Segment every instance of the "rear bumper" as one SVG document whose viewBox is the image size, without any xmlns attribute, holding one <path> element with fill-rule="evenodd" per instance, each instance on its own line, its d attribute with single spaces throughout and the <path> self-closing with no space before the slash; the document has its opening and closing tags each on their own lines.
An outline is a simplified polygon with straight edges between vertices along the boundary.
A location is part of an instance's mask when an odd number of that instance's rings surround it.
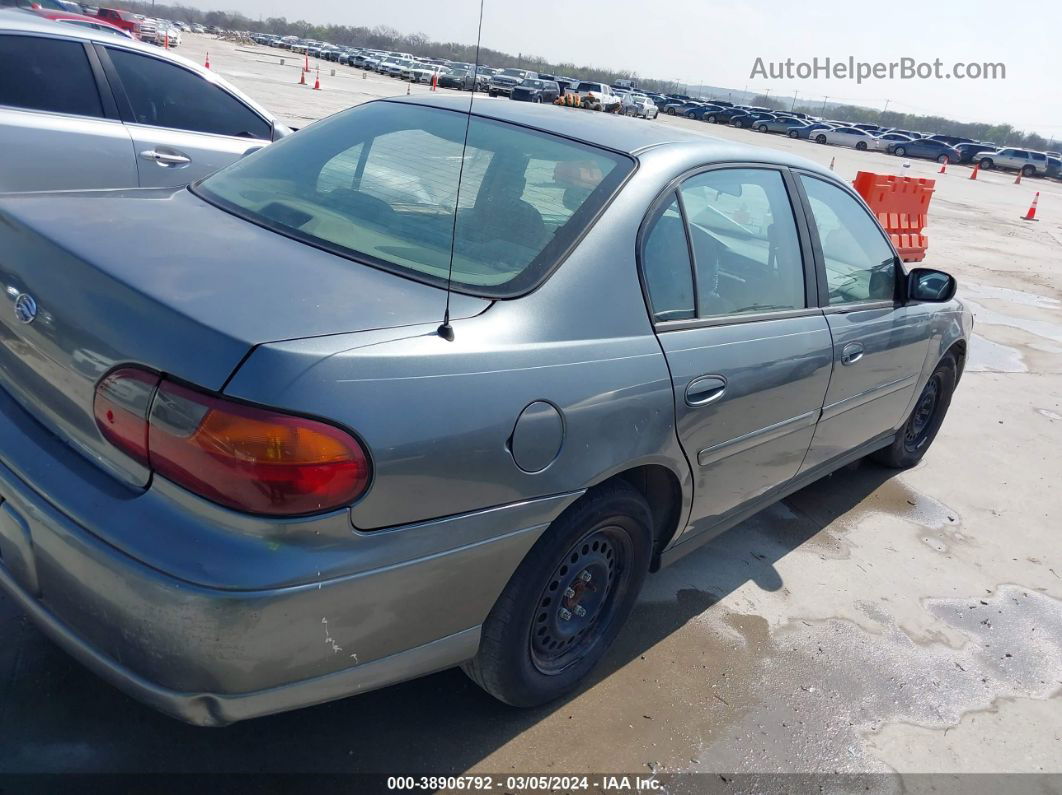
<svg viewBox="0 0 1062 795">
<path fill-rule="evenodd" d="M 0 396 L 0 590 L 10 595 L 46 634 L 97 674 L 133 696 L 173 716 L 200 725 L 218 725 L 313 704 L 369 690 L 459 664 L 476 654 L 480 626 L 514 570 L 546 527 L 578 494 L 548 497 L 429 522 L 366 533 L 355 532 L 345 517 L 348 539 L 286 544 L 212 529 L 214 536 L 168 538 L 177 527 L 165 513 L 165 502 L 115 489 L 112 481 L 37 425 L 4 393 Z M 192 583 L 184 567 L 176 577 L 156 554 L 150 566 L 118 547 L 124 540 L 99 531 L 98 527 L 135 521 L 167 551 L 192 546 L 203 563 L 204 582 L 210 569 L 232 572 L 233 587 Z M 306 568 L 299 584 L 256 588 L 248 586 L 246 563 L 257 548 L 272 556 L 273 569 Z M 322 563 L 346 543 L 345 573 L 335 574 Z M 268 557 L 253 558 L 256 571 L 268 567 Z"/>
</svg>

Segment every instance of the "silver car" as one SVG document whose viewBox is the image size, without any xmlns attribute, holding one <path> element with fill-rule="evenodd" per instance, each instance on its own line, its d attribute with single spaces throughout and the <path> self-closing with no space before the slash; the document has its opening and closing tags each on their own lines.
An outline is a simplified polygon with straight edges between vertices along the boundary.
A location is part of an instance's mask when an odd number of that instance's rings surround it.
<svg viewBox="0 0 1062 795">
<path fill-rule="evenodd" d="M 17 11 L 0 11 L 0 152 L 19 154 L 0 157 L 0 192 L 70 189 L 180 186 L 201 178 L 290 131 L 270 114 L 212 72 L 164 50 L 106 33 L 48 22 Z"/>
<path fill-rule="evenodd" d="M 512 705 L 540 705 L 578 688 L 618 634 L 649 572 L 682 557 L 744 518 L 848 462 L 868 455 L 891 468 L 916 465 L 934 440 L 965 362 L 972 321 L 944 272 L 904 268 L 878 222 L 848 185 L 812 161 L 656 125 L 528 103 L 481 101 L 469 116 L 467 98 L 377 100 L 334 115 L 185 189 L 0 196 L 0 278 L 7 287 L 0 319 L 0 585 L 45 633 L 104 678 L 162 711 L 198 724 L 220 724 L 334 699 L 460 664 L 489 693 Z M 149 227 L 153 245 L 130 246 Z"/>
<path fill-rule="evenodd" d="M 820 130 L 812 134 L 811 138 L 818 143 L 851 147 L 863 151 L 876 148 L 876 137 L 867 131 L 859 128 L 843 126 Z"/>
<path fill-rule="evenodd" d="M 1020 171 L 1023 176 L 1046 175 L 1048 170 L 1048 161 L 1046 153 L 1018 148 L 1002 148 L 997 151 L 989 152 L 980 152 L 975 157 L 981 169 L 987 170 L 997 168 Z"/>
<path fill-rule="evenodd" d="M 629 92 L 622 94 L 620 110 L 625 115 L 639 117 L 647 119 L 653 119 L 657 117 L 659 110 L 655 104 L 646 95 Z"/>
</svg>

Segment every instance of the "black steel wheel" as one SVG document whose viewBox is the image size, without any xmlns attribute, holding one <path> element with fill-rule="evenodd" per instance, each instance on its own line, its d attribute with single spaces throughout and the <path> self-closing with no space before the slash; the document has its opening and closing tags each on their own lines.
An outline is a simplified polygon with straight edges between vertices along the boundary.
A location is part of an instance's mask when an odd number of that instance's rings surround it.
<svg viewBox="0 0 1062 795">
<path fill-rule="evenodd" d="M 484 623 L 478 653 L 462 669 L 487 692 L 509 705 L 530 707 L 559 698 L 579 686 L 599 661 L 616 637 L 634 605 L 649 568 L 653 541 L 651 514 L 643 496 L 625 481 L 616 480 L 594 488 L 562 513 L 542 535 L 514 573 Z"/>
<path fill-rule="evenodd" d="M 893 442 L 887 447 L 872 454 L 871 458 L 881 464 L 895 468 L 908 468 L 918 463 L 928 450 L 935 438 L 945 418 L 958 377 L 958 368 L 956 358 L 950 353 L 943 357 L 925 384 L 904 424 L 897 433 Z"/>
</svg>

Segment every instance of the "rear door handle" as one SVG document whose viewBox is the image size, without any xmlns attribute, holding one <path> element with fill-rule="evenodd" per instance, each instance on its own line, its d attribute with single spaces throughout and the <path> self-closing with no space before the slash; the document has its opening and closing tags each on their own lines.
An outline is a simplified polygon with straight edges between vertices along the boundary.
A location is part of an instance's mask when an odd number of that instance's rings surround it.
<svg viewBox="0 0 1062 795">
<path fill-rule="evenodd" d="M 841 353 L 841 359 L 842 365 L 848 366 L 856 363 L 864 356 L 864 347 L 862 343 L 856 342 L 851 342 L 844 346 Z"/>
<path fill-rule="evenodd" d="M 689 383 L 685 391 L 685 401 L 688 406 L 693 407 L 703 406 L 714 402 L 722 398 L 725 392 L 727 383 L 724 377 L 716 375 L 708 375 L 696 378 Z"/>
<path fill-rule="evenodd" d="M 145 150 L 139 154 L 142 158 L 156 162 L 160 167 L 180 167 L 190 164 L 192 161 L 190 157 L 176 150 Z"/>
</svg>

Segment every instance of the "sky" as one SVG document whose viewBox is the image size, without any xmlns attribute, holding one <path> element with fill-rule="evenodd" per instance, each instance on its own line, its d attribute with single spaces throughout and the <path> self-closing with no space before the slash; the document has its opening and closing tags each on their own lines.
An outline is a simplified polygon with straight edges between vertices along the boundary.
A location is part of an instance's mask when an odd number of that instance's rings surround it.
<svg viewBox="0 0 1062 795">
<path fill-rule="evenodd" d="M 509 52 L 537 54 L 550 60 L 633 70 L 642 76 L 761 92 L 822 102 L 823 98 L 874 107 L 914 113 L 935 114 L 961 120 L 1008 124 L 1062 141 L 1062 44 L 1062 3 L 1021 0 L 936 0 L 856 3 L 831 0 L 755 0 L 715 2 L 711 0 L 538 0 L 531 4 L 504 0 L 484 0 L 483 45 Z M 407 33 L 423 33 L 433 40 L 475 42 L 480 0 L 392 0 L 383 3 L 330 0 L 182 0 L 204 10 L 239 11 L 251 17 L 283 16 L 312 22 L 369 26 L 386 25 Z M 922 63 L 941 59 L 945 73 L 956 63 L 1004 63 L 1006 79 L 870 79 L 863 81 L 815 78 L 768 79 L 750 76 L 758 57 L 769 62 L 847 61 L 850 57 L 865 62 L 893 62 L 906 57 Z"/>
</svg>

